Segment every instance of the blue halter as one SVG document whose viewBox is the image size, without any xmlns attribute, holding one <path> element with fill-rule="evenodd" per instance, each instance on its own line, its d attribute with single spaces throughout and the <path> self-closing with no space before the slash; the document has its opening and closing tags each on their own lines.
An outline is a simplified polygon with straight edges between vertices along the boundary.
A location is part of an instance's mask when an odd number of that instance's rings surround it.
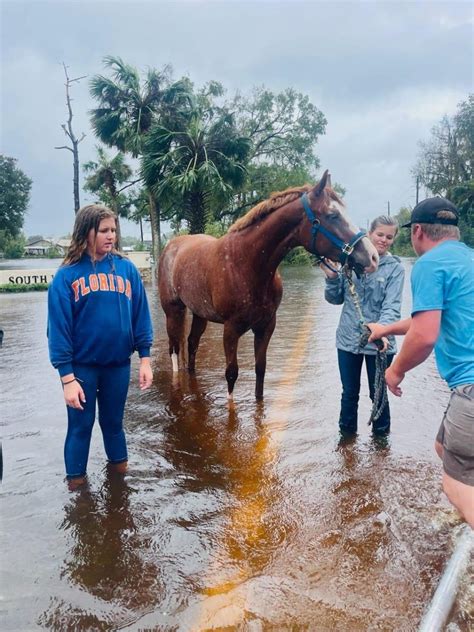
<svg viewBox="0 0 474 632">
<path fill-rule="evenodd" d="M 301 199 L 305 212 L 312 225 L 312 238 L 310 250 L 313 254 L 318 254 L 315 250 L 315 243 L 317 235 L 320 232 L 339 249 L 341 250 L 341 263 L 344 265 L 347 259 L 352 253 L 356 244 L 366 235 L 366 231 L 361 231 L 354 235 L 348 243 L 344 242 L 335 235 L 322 226 L 319 219 L 315 215 L 310 206 L 308 195 L 306 192 L 302 195 Z"/>
</svg>

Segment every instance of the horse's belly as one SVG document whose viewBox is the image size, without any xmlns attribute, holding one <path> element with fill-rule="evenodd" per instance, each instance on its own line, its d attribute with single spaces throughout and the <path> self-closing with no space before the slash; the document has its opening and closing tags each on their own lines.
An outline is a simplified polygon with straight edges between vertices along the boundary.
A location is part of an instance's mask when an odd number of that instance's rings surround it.
<svg viewBox="0 0 474 632">
<path fill-rule="evenodd" d="M 195 314 L 200 317 L 209 321 L 219 323 L 224 323 L 224 317 L 216 311 L 213 305 L 207 300 L 203 299 L 202 301 L 182 300 L 194 315 Z"/>
<path fill-rule="evenodd" d="M 211 295 L 206 288 L 206 284 L 201 280 L 199 281 L 194 274 L 194 278 L 188 280 L 184 283 L 178 283 L 175 288 L 176 294 L 191 312 L 196 315 L 212 322 L 223 323 L 225 319 L 223 315 L 219 313 L 213 303 Z"/>
</svg>

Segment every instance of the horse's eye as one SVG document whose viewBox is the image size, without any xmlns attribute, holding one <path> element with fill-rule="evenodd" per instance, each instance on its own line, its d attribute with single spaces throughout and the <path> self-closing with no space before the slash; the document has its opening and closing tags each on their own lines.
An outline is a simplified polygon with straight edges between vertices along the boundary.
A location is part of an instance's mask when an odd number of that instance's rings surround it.
<svg viewBox="0 0 474 632">
<path fill-rule="evenodd" d="M 331 213 L 328 215 L 328 219 L 331 221 L 334 221 L 338 219 L 339 218 L 339 214 L 337 213 Z"/>
</svg>

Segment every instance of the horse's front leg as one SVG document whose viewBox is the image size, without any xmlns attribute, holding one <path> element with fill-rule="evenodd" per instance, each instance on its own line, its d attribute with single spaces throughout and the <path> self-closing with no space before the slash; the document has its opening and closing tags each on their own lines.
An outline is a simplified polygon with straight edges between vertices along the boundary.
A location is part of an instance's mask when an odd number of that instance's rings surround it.
<svg viewBox="0 0 474 632">
<path fill-rule="evenodd" d="M 257 400 L 263 399 L 264 380 L 266 369 L 266 357 L 268 345 L 274 331 L 276 323 L 276 316 L 274 315 L 271 321 L 263 328 L 253 328 L 254 336 L 255 366 L 256 379 L 255 396 Z"/>
<path fill-rule="evenodd" d="M 226 322 L 224 325 L 224 335 L 223 340 L 226 359 L 226 368 L 225 375 L 228 387 L 228 398 L 231 402 L 233 399 L 233 389 L 238 376 L 238 370 L 237 355 L 238 341 L 243 332 L 233 324 Z"/>
<path fill-rule="evenodd" d="M 195 372 L 195 360 L 196 354 L 202 334 L 203 334 L 207 326 L 207 320 L 198 316 L 193 314 L 192 326 L 188 338 L 188 368 L 189 372 Z"/>
</svg>

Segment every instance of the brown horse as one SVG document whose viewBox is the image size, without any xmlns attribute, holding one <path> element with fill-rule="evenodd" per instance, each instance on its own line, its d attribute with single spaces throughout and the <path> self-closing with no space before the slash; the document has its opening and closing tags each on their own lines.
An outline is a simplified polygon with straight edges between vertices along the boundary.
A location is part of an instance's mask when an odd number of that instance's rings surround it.
<svg viewBox="0 0 474 632">
<path fill-rule="evenodd" d="M 225 235 L 218 239 L 204 234 L 180 236 L 171 240 L 160 257 L 158 276 L 160 298 L 165 315 L 173 371 L 177 371 L 180 344 L 183 339 L 186 307 L 193 313 L 193 319 L 188 341 L 188 370 L 194 372 L 196 351 L 208 321 L 224 324 L 225 375 L 228 386 L 228 398 L 232 399 L 233 388 L 238 376 L 237 350 L 239 338 L 251 328 L 254 334 L 256 385 L 256 399 L 262 399 L 268 345 L 276 324 L 276 312 L 282 298 L 282 282 L 277 268 L 284 256 L 296 246 L 304 246 L 309 252 L 351 265 L 357 271 L 373 272 L 378 266 L 378 253 L 363 232 L 357 232 L 344 215 L 342 201 L 330 186 L 330 180 L 327 170 L 321 180 L 314 188 L 308 185 L 273 194 L 271 198 L 257 205 L 233 224 Z"/>
</svg>

